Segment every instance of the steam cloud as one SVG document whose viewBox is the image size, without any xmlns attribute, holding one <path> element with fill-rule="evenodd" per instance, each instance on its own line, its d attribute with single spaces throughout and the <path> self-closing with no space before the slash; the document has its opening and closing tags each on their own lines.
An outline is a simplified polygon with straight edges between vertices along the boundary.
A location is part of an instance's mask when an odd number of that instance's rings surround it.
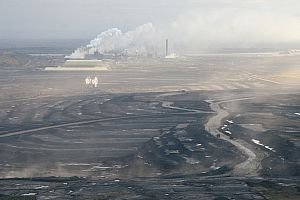
<svg viewBox="0 0 300 200">
<path fill-rule="evenodd" d="M 148 53 L 148 52 L 152 52 L 156 50 L 157 43 L 157 36 L 158 34 L 155 29 L 152 23 L 148 23 L 138 27 L 134 30 L 123 33 L 120 29 L 115 28 L 107 30 L 98 35 L 95 39 L 91 40 L 87 46 L 76 49 L 68 58 L 84 58 L 88 55 L 92 55 L 96 53 L 105 54 L 105 53 L 116 52 L 123 54 L 130 55 L 144 55 Z"/>
<path fill-rule="evenodd" d="M 110 29 L 101 33 L 86 46 L 79 48 L 73 52 L 70 58 L 83 58 L 90 54 L 99 53 L 106 53 L 113 52 L 124 53 L 128 55 L 144 55 L 148 53 L 164 53 L 164 40 L 169 37 L 172 50 L 181 53 L 180 51 L 193 51 L 205 48 L 252 47 L 271 47 L 280 44 L 293 44 L 300 43 L 300 17 L 286 13 L 277 13 L 248 10 L 224 9 L 217 12 L 210 11 L 202 12 L 192 11 L 179 16 L 176 20 L 169 24 L 156 29 L 152 23 L 148 23 L 138 27 L 132 31 L 124 32 L 116 28 Z"/>
</svg>

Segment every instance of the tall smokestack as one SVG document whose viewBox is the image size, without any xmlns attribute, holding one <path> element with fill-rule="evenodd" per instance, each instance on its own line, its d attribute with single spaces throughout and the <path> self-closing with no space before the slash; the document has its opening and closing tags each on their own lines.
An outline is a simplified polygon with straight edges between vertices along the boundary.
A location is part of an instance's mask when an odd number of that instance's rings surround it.
<svg viewBox="0 0 300 200">
<path fill-rule="evenodd" d="M 166 56 L 168 56 L 169 52 L 167 51 L 169 51 L 168 47 L 169 49 L 168 43 L 168 39 L 166 39 Z"/>
</svg>

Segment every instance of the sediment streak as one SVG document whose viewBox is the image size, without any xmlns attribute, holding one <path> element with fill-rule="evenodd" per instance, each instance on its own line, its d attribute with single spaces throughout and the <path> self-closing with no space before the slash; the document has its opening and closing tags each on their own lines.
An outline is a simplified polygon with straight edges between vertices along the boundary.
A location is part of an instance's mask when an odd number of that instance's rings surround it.
<svg viewBox="0 0 300 200">
<path fill-rule="evenodd" d="M 210 106 L 212 110 L 216 112 L 217 114 L 211 117 L 205 125 L 205 130 L 217 138 L 217 134 L 218 135 L 222 136 L 219 138 L 222 139 L 230 143 L 236 147 L 241 153 L 247 157 L 248 158 L 244 161 L 235 166 L 232 172 L 235 175 L 257 175 L 257 173 L 261 168 L 261 160 L 262 160 L 261 156 L 258 156 L 254 151 L 249 148 L 249 144 L 243 140 L 239 139 L 235 139 L 233 140 L 228 137 L 218 130 L 219 128 L 222 124 L 222 119 L 223 119 L 230 115 L 227 111 L 220 106 L 222 103 L 240 101 L 251 99 L 254 99 L 251 97 L 249 98 L 244 98 L 228 100 L 217 102 L 210 102 Z"/>
</svg>

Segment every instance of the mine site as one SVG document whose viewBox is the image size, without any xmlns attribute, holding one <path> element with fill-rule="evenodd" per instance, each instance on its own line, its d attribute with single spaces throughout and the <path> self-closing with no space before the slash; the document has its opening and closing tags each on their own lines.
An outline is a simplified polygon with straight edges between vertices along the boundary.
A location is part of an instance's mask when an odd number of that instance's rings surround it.
<svg viewBox="0 0 300 200">
<path fill-rule="evenodd" d="M 210 39 L 195 40 L 198 31 L 185 33 L 192 38 L 177 38 L 166 30 L 159 32 L 153 23 L 147 23 L 127 31 L 116 28 L 105 29 L 92 40 L 39 40 L 20 42 L 0 39 L 0 200 L 13 200 L 76 199 L 80 200 L 121 199 L 151 199 L 260 200 L 295 200 L 300 198 L 300 52 L 296 42 L 288 45 L 269 45 L 273 47 L 235 47 L 236 43 L 222 47 L 207 47 L 205 43 L 214 44 Z M 172 31 L 184 21 L 181 17 L 173 26 Z M 208 25 L 198 19 L 194 24 Z M 187 27 L 176 32 L 191 30 Z M 221 40 L 214 43 L 223 44 Z"/>
<path fill-rule="evenodd" d="M 30 62 L 33 66 L 25 70 L 16 68 L 13 74 L 4 68 L 1 73 L 1 132 L 0 139 L 1 169 L 0 192 L 3 197 L 30 194 L 39 198 L 47 196 L 57 199 L 70 199 L 83 197 L 116 198 L 167 199 L 172 195 L 177 198 L 181 195 L 188 195 L 192 199 L 203 198 L 212 199 L 233 197 L 237 199 L 263 199 L 267 197 L 280 199 L 286 190 L 292 191 L 287 197 L 296 199 L 299 194 L 299 160 L 300 100 L 297 67 L 300 57 L 296 54 L 235 54 L 195 55 L 178 58 L 129 58 L 117 62 L 113 61 L 105 62 L 109 70 L 99 71 L 50 71 L 34 67 L 35 63 L 41 63 L 47 66 L 49 61 L 66 62 L 63 55 L 49 55 L 46 51 L 44 55 L 26 55 L 22 62 Z M 278 67 L 274 67 L 279 60 L 286 62 L 292 71 L 285 74 Z M 86 77 L 99 78 L 98 87 L 87 84 Z M 89 67 L 90 60 L 80 60 L 80 67 Z M 293 82 L 281 81 L 287 76 L 291 76 Z M 10 52 L 5 56 L 20 56 Z M 255 68 L 263 63 L 264 67 Z"/>
</svg>

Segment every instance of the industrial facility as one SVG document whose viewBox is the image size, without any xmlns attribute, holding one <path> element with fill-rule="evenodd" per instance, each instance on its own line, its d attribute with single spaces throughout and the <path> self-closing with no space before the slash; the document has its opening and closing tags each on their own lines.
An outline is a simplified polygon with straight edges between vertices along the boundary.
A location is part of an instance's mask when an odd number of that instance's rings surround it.
<svg viewBox="0 0 300 200">
<path fill-rule="evenodd" d="M 109 66 L 101 60 L 91 59 L 93 60 L 84 59 L 86 60 L 66 60 L 64 64 L 62 66 L 54 67 L 47 67 L 46 66 L 45 71 L 105 71 L 109 70 Z"/>
<path fill-rule="evenodd" d="M 81 47 L 77 49 L 70 55 L 65 56 L 65 61 L 62 65 L 50 67 L 50 66 L 45 68 L 45 71 L 106 71 L 110 70 L 110 65 L 118 63 L 121 61 L 125 61 L 139 59 L 158 59 L 160 58 L 173 59 L 178 57 L 175 53 L 169 53 L 169 39 L 165 39 L 165 48 L 160 48 L 160 54 L 157 53 L 158 51 L 152 48 L 138 47 L 119 49 L 115 49 L 111 48 L 111 49 L 105 51 L 98 47 L 98 49 L 92 48 L 89 45 L 85 47 Z"/>
</svg>

